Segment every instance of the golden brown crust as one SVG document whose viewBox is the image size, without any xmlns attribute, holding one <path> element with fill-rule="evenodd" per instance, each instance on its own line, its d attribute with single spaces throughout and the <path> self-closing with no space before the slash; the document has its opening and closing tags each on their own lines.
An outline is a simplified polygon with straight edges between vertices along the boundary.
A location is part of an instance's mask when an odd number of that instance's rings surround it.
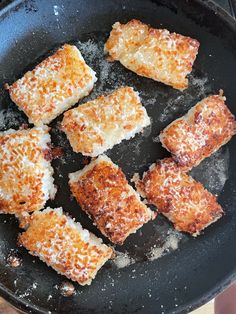
<svg viewBox="0 0 236 314">
<path fill-rule="evenodd" d="M 209 156 L 226 143 L 227 143 L 236 132 L 236 122 L 234 117 L 225 104 L 225 98 L 219 95 L 213 95 L 215 96 L 210 96 L 204 99 L 194 107 L 183 117 L 173 122 L 161 132 L 160 137 L 161 142 L 164 147 L 173 154 L 173 157 L 177 163 L 188 170 L 196 166 L 205 158 Z"/>
<path fill-rule="evenodd" d="M 134 232 L 152 218 L 152 213 L 140 200 L 137 194 L 128 183 L 121 169 L 106 160 L 101 160 L 102 156 L 100 156 L 98 161 L 94 166 L 88 165 L 89 169 L 77 179 L 71 179 L 69 183 L 72 192 L 78 202 L 82 208 L 92 219 L 102 233 L 110 239 L 114 243 L 121 245 L 128 236 L 130 234 Z"/>
<path fill-rule="evenodd" d="M 149 171 L 145 173 L 142 180 L 137 183 L 137 187 L 140 189 L 147 199 L 148 203 L 155 205 L 158 209 L 158 211 L 164 214 L 174 225 L 177 230 L 187 232 L 193 235 L 198 235 L 202 230 L 222 216 L 223 212 L 222 207 L 216 202 L 216 197 L 206 190 L 201 183 L 197 182 L 191 177 L 186 174 L 174 161 L 172 158 L 166 158 L 151 166 Z"/>
<path fill-rule="evenodd" d="M 8 87 L 11 98 L 17 105 L 29 117 L 30 121 L 36 125 L 40 125 L 48 123 L 51 121 L 62 112 L 73 105 L 82 97 L 88 94 L 93 87 L 94 75 L 91 69 L 85 63 L 76 47 L 66 44 L 62 48 L 58 50 L 35 67 L 35 69 L 26 73 L 23 77 Z"/>
<path fill-rule="evenodd" d="M 115 23 L 108 39 L 105 45 L 105 51 L 109 53 L 110 57 L 114 60 L 120 61 L 124 66 L 138 74 L 138 75 L 145 76 L 172 86 L 177 89 L 184 90 L 188 85 L 188 79 L 185 77 L 192 71 L 192 67 L 198 52 L 199 44 L 197 40 L 175 33 L 171 33 L 165 29 L 154 29 L 143 23 L 137 20 L 132 20 L 126 24 Z"/>
<path fill-rule="evenodd" d="M 29 250 L 31 254 L 37 256 L 45 262 L 59 273 L 64 275 L 71 280 L 76 281 L 81 285 L 90 284 L 92 279 L 94 278 L 98 270 L 113 254 L 113 250 L 99 241 L 96 237 L 90 234 L 87 230 L 83 230 L 81 226 L 77 228 L 73 220 L 63 215 L 60 209 L 52 210 L 46 210 L 42 212 L 37 212 L 30 216 L 28 229 L 19 236 L 19 243 Z"/>
<path fill-rule="evenodd" d="M 127 139 L 135 135 L 136 132 L 140 132 L 144 127 L 151 123 L 144 107 L 143 108 L 137 93 L 130 87 L 126 86 L 118 89 L 106 96 L 101 96 L 94 100 L 83 104 L 66 112 L 61 125 L 63 130 L 66 134 L 74 151 L 93 157 L 97 156 L 114 145 L 120 143 L 123 139 Z"/>
<path fill-rule="evenodd" d="M 52 176 L 53 170 L 49 162 L 44 159 L 44 151 L 50 142 L 50 137 L 48 133 L 48 128 L 44 126 L 44 129 L 38 128 L 27 130 L 7 132 L 0 133 L 0 212 L 19 215 L 24 212 L 31 212 L 43 208 L 50 195 L 50 190 L 54 189 Z"/>
</svg>

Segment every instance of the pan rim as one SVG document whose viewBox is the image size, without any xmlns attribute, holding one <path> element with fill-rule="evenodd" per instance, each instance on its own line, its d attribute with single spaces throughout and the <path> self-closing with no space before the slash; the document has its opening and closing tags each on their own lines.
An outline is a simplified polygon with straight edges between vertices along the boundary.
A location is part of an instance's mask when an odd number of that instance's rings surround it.
<svg viewBox="0 0 236 314">
<path fill-rule="evenodd" d="M 197 297 L 190 302 L 178 307 L 178 308 L 171 312 L 165 312 L 168 313 L 183 314 L 193 310 L 208 302 L 221 292 L 232 284 L 236 279 L 236 265 L 235 268 L 230 271 L 221 281 L 216 284 L 209 290 L 205 293 L 201 295 L 201 298 Z M 49 311 L 43 308 L 21 299 L 15 295 L 10 290 L 0 283 L 0 297 L 4 298 L 5 300 L 18 310 L 19 310 L 23 313 L 27 313 L 44 314 L 50 313 Z M 223 8 L 212 0 L 194 0 L 194 2 L 198 3 L 204 8 L 212 12 L 216 12 L 219 17 L 232 31 L 236 33 L 236 23 L 233 17 Z M 10 15 L 14 9 L 25 0 L 8 0 L 7 2 L 3 2 L 0 6 L 0 22 L 2 18 L 3 19 L 6 14 Z"/>
</svg>

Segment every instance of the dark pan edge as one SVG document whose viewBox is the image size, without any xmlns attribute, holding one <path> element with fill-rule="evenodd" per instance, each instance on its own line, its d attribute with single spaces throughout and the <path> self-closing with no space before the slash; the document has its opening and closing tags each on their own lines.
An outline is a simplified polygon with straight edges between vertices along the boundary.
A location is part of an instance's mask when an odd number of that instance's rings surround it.
<svg viewBox="0 0 236 314">
<path fill-rule="evenodd" d="M 186 304 L 185 306 L 179 306 L 178 310 L 171 312 L 168 313 L 173 314 L 186 314 L 200 307 L 208 302 L 214 298 L 220 293 L 232 284 L 236 279 L 236 266 L 235 269 L 223 280 L 216 286 L 215 286 L 209 291 L 205 294 L 199 299 L 199 298 L 195 300 L 190 304 Z"/>
<path fill-rule="evenodd" d="M 233 1 L 231 0 L 229 0 L 229 3 L 231 14 L 235 20 L 236 16 L 235 5 Z"/>
<path fill-rule="evenodd" d="M 186 304 L 171 312 L 168 313 L 173 314 L 185 314 L 199 307 L 212 299 L 221 292 L 233 283 L 236 279 L 236 266 L 221 282 L 214 286 L 213 286 L 211 290 L 201 296 L 201 297 L 194 300 L 190 304 Z M 17 297 L 7 289 L 0 284 L 0 296 L 2 297 L 13 306 L 24 313 L 41 314 L 46 314 L 50 312 L 42 308 L 36 306 L 21 299 Z M 212 0 L 193 0 L 210 11 L 217 12 L 217 14 L 224 22 L 230 29 L 236 33 L 236 23 L 233 17 L 225 10 L 217 4 Z M 0 19 L 6 14 L 10 14 L 15 7 L 23 2 L 22 0 L 8 0 L 3 2 L 0 6 Z"/>
<path fill-rule="evenodd" d="M 0 17 L 1 17 L 10 10 L 14 8 L 23 1 L 21 0 L 6 0 L 8 1 L 3 1 L 0 5 Z"/>
<path fill-rule="evenodd" d="M 18 298 L 12 293 L 7 289 L 0 284 L 0 296 L 3 298 L 19 311 L 20 311 L 23 313 L 30 313 L 44 314 L 49 312 L 42 309 L 41 309 L 36 306 L 26 302 L 23 300 Z"/>
<path fill-rule="evenodd" d="M 217 13 L 224 21 L 233 31 L 236 31 L 236 24 L 235 20 L 231 14 L 218 4 L 216 3 L 212 0 L 193 0 L 196 2 L 200 4 L 207 9 Z"/>
</svg>

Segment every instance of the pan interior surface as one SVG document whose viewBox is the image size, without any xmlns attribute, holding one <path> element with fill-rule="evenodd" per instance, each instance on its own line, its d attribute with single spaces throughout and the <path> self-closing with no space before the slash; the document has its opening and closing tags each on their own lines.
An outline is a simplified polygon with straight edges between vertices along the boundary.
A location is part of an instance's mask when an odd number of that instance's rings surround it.
<svg viewBox="0 0 236 314">
<path fill-rule="evenodd" d="M 125 0 L 56 1 L 34 0 L 14 2 L 0 12 L 0 105 L 0 131 L 12 128 L 17 130 L 22 123 L 27 123 L 27 117 L 10 101 L 8 93 L 3 89 L 3 84 L 13 82 L 66 42 L 74 44 L 79 48 L 86 61 L 97 73 L 98 80 L 91 94 L 78 103 L 86 102 L 123 85 L 131 86 L 140 93 L 141 100 L 151 118 L 151 126 L 145 129 L 144 134 L 139 134 L 129 141 L 124 141 L 105 153 L 121 167 L 129 180 L 138 172 L 142 174 L 155 161 L 169 155 L 161 146 L 157 139 L 161 130 L 171 122 L 184 114 L 201 99 L 222 89 L 227 99 L 227 104 L 232 112 L 236 115 L 236 96 L 235 81 L 236 59 L 236 27 L 224 12 L 205 1 L 181 1 L 161 0 L 157 1 Z M 233 240 L 236 236 L 236 138 L 203 162 L 191 172 L 192 176 L 204 184 L 209 191 L 218 195 L 218 199 L 225 211 L 225 216 L 216 223 L 208 228 L 196 239 L 184 234 L 177 233 L 166 219 L 160 215 L 157 219 L 143 226 L 137 233 L 130 236 L 123 246 L 116 246 L 117 256 L 115 260 L 107 263 L 99 272 L 91 286 L 81 287 L 75 283 L 76 295 L 66 298 L 61 295 L 58 287 L 65 278 L 57 274 L 36 258 L 29 255 L 25 249 L 17 247 L 17 238 L 19 231 L 17 220 L 11 215 L 0 215 L 0 288 L 1 294 L 19 308 L 29 311 L 41 313 L 55 312 L 60 313 L 184 313 L 211 298 L 233 279 L 236 266 L 236 252 Z M 189 76 L 189 88 L 182 92 L 149 79 L 137 76 L 118 63 L 107 63 L 103 53 L 103 46 L 115 21 L 126 22 L 133 18 L 139 19 L 155 28 L 164 28 L 200 40 L 200 49 L 192 72 Z M 68 141 L 60 129 L 61 115 L 50 124 L 52 140 L 55 146 L 64 147 L 64 155 L 53 161 L 55 180 L 58 190 L 55 200 L 46 204 L 53 207 L 61 206 L 83 226 L 108 242 L 93 225 L 91 221 L 72 198 L 68 186 L 68 173 L 83 168 L 84 158 L 79 154 L 73 153 Z M 16 269 L 7 266 L 6 259 L 11 250 L 16 250 L 22 258 L 22 265 Z"/>
</svg>

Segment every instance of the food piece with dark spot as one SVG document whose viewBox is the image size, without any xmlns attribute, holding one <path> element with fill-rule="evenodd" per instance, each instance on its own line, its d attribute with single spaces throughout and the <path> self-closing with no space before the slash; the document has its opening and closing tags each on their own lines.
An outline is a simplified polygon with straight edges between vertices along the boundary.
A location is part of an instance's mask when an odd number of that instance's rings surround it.
<svg viewBox="0 0 236 314">
<path fill-rule="evenodd" d="M 171 152 L 175 161 L 187 171 L 191 170 L 191 168 L 195 167 L 204 159 L 212 154 L 229 141 L 232 136 L 236 134 L 236 123 L 235 118 L 228 108 L 225 103 L 226 98 L 220 94 L 207 97 L 198 103 L 192 108 L 189 111 L 186 115 L 174 121 L 163 130 L 160 135 L 160 140 L 164 148 Z"/>
<path fill-rule="evenodd" d="M 143 174 L 142 180 L 135 179 L 136 186 L 138 190 L 147 200 L 148 203 L 156 206 L 159 212 L 165 216 L 173 223 L 176 230 L 186 232 L 196 236 L 205 228 L 220 218 L 224 214 L 222 207 L 218 204 L 215 196 L 205 189 L 202 184 L 196 181 L 184 172 L 181 167 L 178 166 L 172 158 L 166 158 L 150 166 L 149 170 Z"/>
<path fill-rule="evenodd" d="M 112 242 L 121 245 L 129 235 L 141 227 L 150 220 L 154 218 L 154 213 L 143 203 L 142 203 L 138 194 L 129 184 L 122 170 L 116 165 L 105 155 L 102 155 L 81 170 L 69 175 L 69 184 L 72 192 L 81 207 L 91 218 L 102 233 Z"/>
</svg>

